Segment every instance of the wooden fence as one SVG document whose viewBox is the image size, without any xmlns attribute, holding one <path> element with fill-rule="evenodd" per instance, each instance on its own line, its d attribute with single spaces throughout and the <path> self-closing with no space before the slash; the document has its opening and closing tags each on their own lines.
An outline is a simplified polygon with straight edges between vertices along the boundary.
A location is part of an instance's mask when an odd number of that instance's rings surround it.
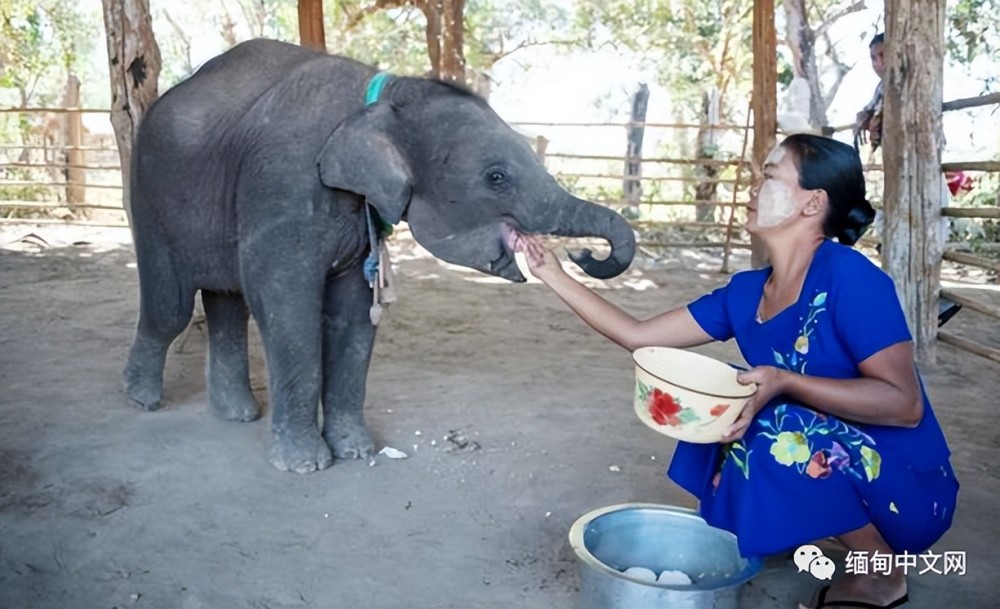
<svg viewBox="0 0 1000 609">
<path fill-rule="evenodd" d="M 616 139 L 609 138 L 611 149 L 625 151 L 627 130 L 638 128 L 669 131 L 705 129 L 705 125 L 649 122 L 594 123 L 588 122 L 564 123 L 527 122 L 511 123 L 516 128 L 546 131 L 533 139 L 537 153 L 552 173 L 572 192 L 623 211 L 642 235 L 642 248 L 721 248 L 724 252 L 722 272 L 728 272 L 729 255 L 733 249 L 750 248 L 744 225 L 750 171 L 746 159 L 750 112 L 747 125 L 712 124 L 708 127 L 719 132 L 731 132 L 728 148 L 720 148 L 715 158 L 660 157 L 646 154 L 638 158 L 602 152 L 585 154 L 562 147 L 560 133 L 617 129 Z M 109 110 L 74 108 L 0 108 L 0 117 L 15 115 L 35 128 L 22 133 L 22 142 L 0 141 L 0 222 L 65 223 L 121 227 L 128 226 L 122 203 L 120 169 L 113 137 L 88 138 L 80 124 L 83 114 L 108 114 Z M 947 244 L 943 260 L 1000 274 L 1000 261 L 960 250 L 960 244 Z M 946 207 L 941 211 L 945 217 L 1000 221 L 1000 200 L 997 205 L 977 207 Z M 1000 362 L 1000 351 L 941 331 L 939 340 Z M 1000 172 L 1000 161 L 943 163 L 943 171 Z M 945 289 L 941 294 L 973 312 L 999 318 L 998 310 Z M 948 110 L 998 102 L 999 95 L 993 94 L 984 97 L 945 103 Z M 628 209 L 622 195 L 628 182 L 638 182 L 642 189 L 636 209 Z M 693 194 L 698 185 L 713 184 L 727 191 L 722 196 L 698 201 Z M 881 192 L 880 165 L 865 165 L 871 192 Z"/>
<path fill-rule="evenodd" d="M 37 223 L 73 222 L 79 224 L 110 226 L 127 226 L 123 207 L 120 162 L 109 120 L 107 134 L 90 134 L 84 126 L 83 115 L 109 115 L 108 109 L 64 108 L 0 108 L 0 120 L 4 120 L 4 134 L 10 136 L 0 140 L 0 223 L 32 222 Z"/>
</svg>

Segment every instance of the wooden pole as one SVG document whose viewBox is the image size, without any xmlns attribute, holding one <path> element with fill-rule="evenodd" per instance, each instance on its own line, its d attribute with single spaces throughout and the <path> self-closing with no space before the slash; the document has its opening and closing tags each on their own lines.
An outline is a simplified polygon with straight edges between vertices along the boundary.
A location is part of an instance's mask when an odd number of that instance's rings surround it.
<svg viewBox="0 0 1000 609">
<path fill-rule="evenodd" d="M 887 25 L 885 51 L 883 142 L 885 236 L 882 256 L 884 269 L 893 277 L 914 338 L 917 360 L 928 365 L 935 362 L 941 260 L 945 241 L 941 210 L 946 194 L 941 168 L 944 35 L 946 0 L 888 0 L 886 7 Z"/>
<path fill-rule="evenodd" d="M 713 127 L 720 122 L 720 104 L 718 89 L 712 88 L 703 92 L 701 122 L 701 127 L 697 134 L 697 143 L 696 158 L 701 159 L 713 159 L 718 152 L 718 144 L 721 132 Z M 709 165 L 702 165 L 695 171 L 699 181 L 695 188 L 695 216 L 698 221 L 715 221 L 715 208 L 711 206 L 702 206 L 698 202 L 715 199 L 718 187 L 717 178 L 719 171 L 717 166 Z"/>
<path fill-rule="evenodd" d="M 736 167 L 736 177 L 733 186 L 733 194 L 726 234 L 726 238 L 722 265 L 720 272 L 726 274 L 730 272 L 728 264 L 731 253 L 733 232 L 737 207 L 737 197 L 740 187 L 740 183 L 742 176 L 743 163 Z M 745 158 L 750 129 L 749 121 L 752 108 L 748 106 L 747 111 L 747 124 L 745 129 L 740 158 L 742 162 Z"/>
<path fill-rule="evenodd" d="M 323 0 L 298 0 L 298 14 L 300 41 L 300 45 L 322 52 L 326 52 L 325 33 L 323 19 Z"/>
<path fill-rule="evenodd" d="M 625 205 L 629 208 L 633 218 L 639 218 L 638 213 L 642 187 L 641 181 L 642 173 L 642 149 L 644 134 L 643 124 L 646 116 L 649 94 L 648 86 L 643 82 L 632 98 L 631 111 L 631 119 L 626 133 L 627 144 L 624 167 L 623 190 Z"/>
<path fill-rule="evenodd" d="M 66 190 L 66 202 L 74 213 L 87 217 L 89 213 L 86 208 L 78 207 L 86 200 L 86 170 L 81 167 L 85 164 L 85 151 L 80 149 L 83 144 L 83 136 L 82 115 L 78 112 L 65 114 L 66 136 L 64 140 L 67 144 L 66 163 L 64 167 L 67 185 Z M 66 84 L 65 101 L 68 107 L 79 107 L 80 99 L 80 80 L 74 75 L 70 75 Z"/>
<path fill-rule="evenodd" d="M 158 81 L 161 65 L 160 53 L 152 29 L 148 0 L 102 0 L 108 51 L 112 97 L 111 120 L 115 133 L 121 162 L 123 190 L 123 204 L 131 227 L 130 181 L 131 153 L 132 143 L 141 118 L 158 97 Z"/>
<path fill-rule="evenodd" d="M 761 172 L 765 159 L 776 143 L 777 119 L 777 60 L 774 0 L 754 0 L 753 11 L 753 87 L 752 100 L 754 120 L 754 134 L 752 163 L 755 174 Z M 751 263 L 756 269 L 767 263 L 766 254 L 761 243 L 755 238 L 751 236 Z"/>
</svg>

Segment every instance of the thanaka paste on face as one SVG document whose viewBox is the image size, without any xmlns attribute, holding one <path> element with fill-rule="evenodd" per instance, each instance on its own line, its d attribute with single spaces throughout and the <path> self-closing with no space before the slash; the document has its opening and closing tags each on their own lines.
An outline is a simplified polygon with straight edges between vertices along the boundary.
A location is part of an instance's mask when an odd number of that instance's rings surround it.
<svg viewBox="0 0 1000 609">
<path fill-rule="evenodd" d="M 794 215 L 795 211 L 794 198 L 791 189 L 782 182 L 773 178 L 767 178 L 759 190 L 757 201 L 757 225 L 764 228 L 774 227 Z M 765 161 L 765 166 L 779 164 L 786 154 L 785 148 L 777 146 L 771 152 Z"/>
</svg>

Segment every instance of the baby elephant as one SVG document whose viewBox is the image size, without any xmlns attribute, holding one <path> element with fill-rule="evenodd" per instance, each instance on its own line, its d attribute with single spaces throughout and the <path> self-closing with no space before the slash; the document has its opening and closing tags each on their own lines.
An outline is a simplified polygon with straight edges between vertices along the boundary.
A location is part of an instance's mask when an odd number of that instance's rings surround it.
<svg viewBox="0 0 1000 609">
<path fill-rule="evenodd" d="M 249 386 L 247 327 L 250 313 L 259 325 L 268 369 L 268 393 L 272 411 L 270 461 L 277 469 L 305 473 L 329 467 L 333 458 L 369 456 L 375 447 L 363 419 L 366 378 L 376 330 L 369 316 L 373 295 L 364 266 L 372 245 L 369 217 L 392 224 L 406 220 L 415 240 L 438 258 L 517 282 L 524 281 L 510 247 L 519 233 L 601 237 L 611 244 L 611 255 L 600 261 L 585 250 L 573 259 L 592 277 L 607 278 L 625 271 L 634 256 L 634 235 L 625 219 L 611 210 L 571 196 L 548 174 L 526 143 L 475 94 L 435 80 L 389 76 L 355 61 L 271 40 L 253 40 L 234 47 L 164 94 L 145 115 L 135 139 L 131 179 L 132 226 L 141 292 L 138 326 L 124 373 L 128 397 L 140 408 L 154 411 L 161 403 L 163 370 L 168 347 L 190 321 L 196 292 L 201 290 L 209 334 L 208 390 L 212 411 L 225 419 L 248 422 L 261 416 Z M 323 403 L 322 428 L 317 413 Z"/>
</svg>

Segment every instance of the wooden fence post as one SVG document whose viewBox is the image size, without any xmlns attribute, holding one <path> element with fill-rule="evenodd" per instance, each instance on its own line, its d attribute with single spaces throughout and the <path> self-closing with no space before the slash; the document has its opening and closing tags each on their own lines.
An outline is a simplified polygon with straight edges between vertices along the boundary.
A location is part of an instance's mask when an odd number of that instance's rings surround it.
<svg viewBox="0 0 1000 609">
<path fill-rule="evenodd" d="M 83 144 L 83 136 L 82 115 L 78 110 L 66 114 L 64 123 L 66 131 L 64 139 L 67 145 L 65 158 L 66 194 L 67 205 L 76 216 L 89 217 L 88 210 L 75 207 L 86 202 L 86 170 L 83 169 L 85 153 L 81 148 Z M 80 81 L 76 76 L 71 74 L 67 81 L 64 102 L 65 107 L 72 108 L 80 108 Z"/>
<path fill-rule="evenodd" d="M 631 115 L 627 130 L 627 146 L 624 171 L 623 184 L 624 203 L 634 218 L 638 218 L 642 187 L 641 181 L 642 169 L 642 146 L 644 134 L 644 126 L 648 104 L 649 92 L 648 86 L 643 82 L 632 98 Z"/>
<path fill-rule="evenodd" d="M 536 155 L 541 163 L 545 166 L 546 160 L 546 153 L 549 140 L 541 135 L 535 137 L 535 149 Z"/>
<path fill-rule="evenodd" d="M 719 91 L 714 88 L 703 93 L 702 114 L 697 136 L 697 144 L 696 157 L 700 159 L 714 159 L 718 151 L 718 143 L 719 131 L 717 127 L 720 121 Z M 704 203 L 716 200 L 718 185 L 717 178 L 720 172 L 718 165 L 706 164 L 696 168 L 696 174 L 704 178 L 695 186 L 695 209 L 696 221 L 703 222 L 715 222 L 716 206 Z"/>
</svg>

